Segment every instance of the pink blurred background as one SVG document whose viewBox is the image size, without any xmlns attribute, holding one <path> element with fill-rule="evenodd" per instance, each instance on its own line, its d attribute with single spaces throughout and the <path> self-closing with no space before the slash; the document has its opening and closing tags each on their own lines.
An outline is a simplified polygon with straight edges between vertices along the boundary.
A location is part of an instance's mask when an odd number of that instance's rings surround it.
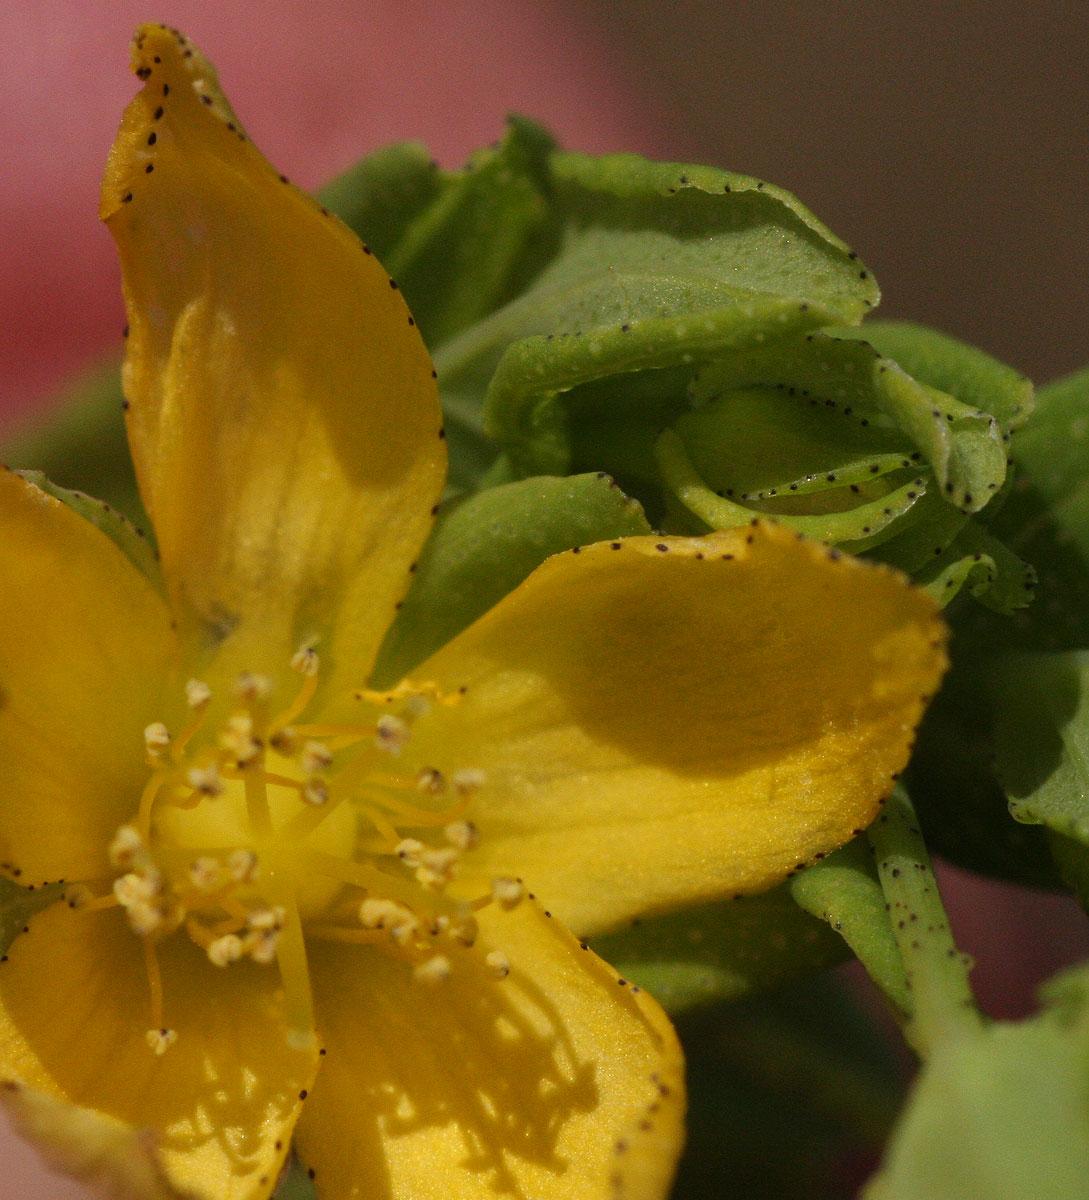
<svg viewBox="0 0 1089 1200">
<path fill-rule="evenodd" d="M 151 9 L 128 0 L 4 0 L 0 5 L 0 421 L 41 408 L 63 380 L 117 342 L 123 319 L 112 246 L 96 218 L 98 179 L 122 109 L 138 85 L 127 69 L 128 37 L 141 20 L 161 19 L 183 28 L 211 57 L 248 130 L 272 161 L 304 187 L 313 187 L 381 143 L 408 137 L 425 141 L 443 165 L 456 165 L 474 148 L 498 137 L 506 111 L 523 111 L 547 123 L 566 144 L 593 152 L 627 149 L 658 157 L 697 159 L 770 178 L 793 189 L 866 258 L 885 287 L 888 315 L 914 315 L 982 345 L 1043 380 L 1089 362 L 1089 240 L 1084 236 L 1089 100 L 1089 9 L 1079 4 L 964 3 L 928 6 L 901 0 L 828 6 L 784 0 L 723 5 L 719 0 L 631 0 L 586 4 L 571 0 L 455 0 L 407 5 L 401 0 L 170 0 Z M 1065 899 L 997 887 L 951 871 L 946 877 L 961 943 L 979 959 L 974 979 L 984 1005 L 997 1017 L 1027 1012 L 1034 984 L 1058 964 L 1089 953 L 1086 924 Z M 78 1200 L 85 1191 L 42 1170 L 31 1151 L 12 1138 L 0 1143 L 0 1200 Z"/>
</svg>

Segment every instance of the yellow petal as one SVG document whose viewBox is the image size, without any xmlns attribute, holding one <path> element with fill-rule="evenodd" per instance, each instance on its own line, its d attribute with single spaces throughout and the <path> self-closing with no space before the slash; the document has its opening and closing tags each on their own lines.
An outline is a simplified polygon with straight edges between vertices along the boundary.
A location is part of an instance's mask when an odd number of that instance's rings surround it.
<svg viewBox="0 0 1089 1200">
<path fill-rule="evenodd" d="M 50 1166 L 88 1183 L 115 1200 L 184 1200 L 165 1177 L 154 1140 L 130 1125 L 9 1081 L 0 1086 L 0 1102 L 22 1136 L 35 1145 Z"/>
<path fill-rule="evenodd" d="M 97 1112 L 122 1142 L 129 1126 L 153 1146 L 167 1182 L 179 1192 L 206 1200 L 255 1200 L 271 1194 L 302 1102 L 299 1095 L 311 1087 L 318 1055 L 289 1049 L 276 995 L 278 973 L 246 963 L 219 970 L 182 934 L 163 942 L 159 948 L 164 1000 L 162 1024 L 178 1033 L 176 1042 L 160 1056 L 149 1047 L 150 993 L 141 940 L 127 928 L 119 910 L 92 912 L 73 910 L 62 902 L 31 920 L 29 931 L 16 939 L 0 969 L 0 1074 L 59 1100 Z M 53 1145 L 59 1154 L 72 1153 L 73 1124 L 60 1121 L 52 1136 L 46 1120 L 37 1139 Z"/>
<path fill-rule="evenodd" d="M 659 1200 L 666 1195 L 682 1137 L 683 1077 L 679 1046 L 671 1027 L 656 1003 L 579 945 L 563 927 L 528 900 L 512 912 L 483 911 L 477 946 L 451 954 L 450 978 L 431 986 L 414 980 L 409 965 L 392 961 L 371 947 L 312 946 L 319 1015 L 329 1055 L 296 1131 L 300 1158 L 315 1171 L 318 1195 L 339 1200 L 481 1200 L 503 1194 L 546 1200 Z M 500 981 L 488 970 L 484 957 L 498 949 L 510 960 L 510 975 Z"/>
<path fill-rule="evenodd" d="M 697 539 L 632 538 L 550 558 L 525 583 L 420 669 L 418 676 L 464 698 L 420 721 L 409 748 L 421 765 L 484 770 L 486 781 L 471 815 L 483 834 L 475 858 L 481 872 L 520 874 L 577 932 L 601 931 L 639 913 L 770 887 L 798 864 L 843 843 L 872 819 L 908 756 L 915 725 L 944 668 L 944 632 L 932 601 L 891 569 L 861 563 L 767 523 Z"/>
<path fill-rule="evenodd" d="M 328 634 L 338 613 L 348 614 L 338 633 L 321 648 L 341 660 L 353 682 L 361 682 L 409 579 L 409 569 L 426 535 L 446 467 L 440 411 L 430 360 L 396 285 L 347 228 L 279 176 L 242 132 L 219 90 L 213 70 L 183 37 L 160 26 L 146 26 L 137 34 L 132 60 L 145 85 L 126 110 L 104 180 L 101 210 L 120 251 L 130 327 L 124 376 L 130 441 L 143 498 L 155 526 L 170 594 L 186 626 L 207 643 L 247 642 L 246 668 L 279 671 L 302 638 Z"/>
<path fill-rule="evenodd" d="M 3 802 L 0 806 L 0 858 L 23 883 L 99 877 L 111 872 L 104 853 L 118 826 L 130 816 L 147 776 L 143 729 L 163 714 L 158 699 L 175 650 L 168 612 L 159 594 L 111 540 L 65 505 L 13 472 L 0 474 L 0 759 L 3 763 Z"/>
</svg>

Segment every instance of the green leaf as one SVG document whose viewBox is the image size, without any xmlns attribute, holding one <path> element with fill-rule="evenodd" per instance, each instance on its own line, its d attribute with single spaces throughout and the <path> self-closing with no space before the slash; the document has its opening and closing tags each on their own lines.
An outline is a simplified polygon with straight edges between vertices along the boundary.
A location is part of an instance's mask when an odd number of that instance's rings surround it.
<svg viewBox="0 0 1089 1200">
<path fill-rule="evenodd" d="M 157 551 L 144 532 L 108 503 L 94 498 L 80 491 L 65 489 L 53 483 L 40 471 L 21 470 L 16 473 L 47 494 L 59 500 L 106 535 L 157 588 L 161 589 L 163 584 Z"/>
<path fill-rule="evenodd" d="M 946 1043 L 928 1062 L 916 1084 L 905 1113 L 891 1141 L 883 1168 L 864 1190 L 865 1200 L 1066 1200 L 1085 1195 L 1089 1171 L 1089 972 L 1084 966 L 1053 982 L 1046 994 L 1052 1008 L 1021 1024 L 1001 1023 Z"/>
<path fill-rule="evenodd" d="M 0 873 L 0 954 L 6 954 L 12 943 L 23 930 L 30 918 L 62 897 L 65 886 L 63 882 L 48 883 L 35 887 L 25 887 Z M 7 870 L 13 869 L 8 865 L 0 864 Z"/>
<path fill-rule="evenodd" d="M 1010 656 L 996 666 L 998 706 L 996 725 L 997 774 L 1008 797 L 1011 812 L 1018 821 L 1044 825 L 1059 835 L 1089 847 L 1089 650 L 1049 654 L 1043 653 Z"/>
<path fill-rule="evenodd" d="M 380 148 L 326 184 L 317 194 L 318 200 L 348 224 L 385 264 L 396 254 L 406 235 L 406 230 L 437 198 L 441 191 L 440 173 L 427 148 L 417 142 L 403 142 Z"/>
<path fill-rule="evenodd" d="M 652 163 L 626 154 L 599 159 L 557 152 L 550 158 L 552 197 L 558 228 L 558 252 L 516 299 L 436 350 L 436 365 L 456 408 L 472 414 L 486 390 L 485 428 L 524 473 L 567 470 L 570 452 L 566 413 L 559 394 L 609 375 L 682 365 L 832 321 L 857 321 L 878 296 L 871 277 L 835 238 L 789 194 L 749 178 L 707 168 Z"/>
<path fill-rule="evenodd" d="M 448 506 L 441 515 L 420 559 L 413 585 L 383 646 L 375 672 L 376 680 L 398 680 L 520 584 L 548 555 L 593 542 L 651 532 L 640 506 L 619 490 L 606 474 L 566 477 L 536 477 L 489 489 Z"/>
<path fill-rule="evenodd" d="M 547 131 L 525 118 L 511 117 L 503 141 L 472 156 L 462 171 L 442 174 L 428 204 L 402 220 L 401 234 L 382 260 L 403 291 L 425 338 L 432 350 L 515 296 L 551 253 L 555 236 L 550 203 L 549 156 L 554 144 Z"/>
<path fill-rule="evenodd" d="M 839 934 L 864 966 L 869 976 L 881 990 L 900 1019 L 907 1019 L 913 1006 L 902 959 L 897 948 L 873 857 L 865 840 L 859 838 L 798 874 L 789 885 L 794 900 L 807 912 L 827 923 Z"/>
<path fill-rule="evenodd" d="M 918 380 L 957 398 L 967 406 L 981 410 L 995 416 L 1005 431 L 1021 427 L 1033 411 L 1033 385 L 1025 376 L 977 348 L 961 342 L 941 332 L 907 321 L 867 321 L 861 328 L 833 330 L 836 337 L 863 338 L 882 355 L 895 361 Z"/>
<path fill-rule="evenodd" d="M 674 1015 L 698 1006 L 728 1000 L 818 971 L 845 958 L 844 946 L 827 927 L 799 909 L 784 886 L 766 893 L 698 907 L 680 913 L 644 920 L 623 931 L 592 939 L 593 948 L 626 978 L 646 988 Z"/>
<path fill-rule="evenodd" d="M 150 528 L 139 499 L 124 428 L 119 364 L 112 356 L 91 372 L 74 381 L 48 414 L 40 414 L 11 431 L 3 443 L 2 458 L 10 468 L 41 471 L 61 487 L 80 490 L 104 500 L 142 527 Z"/>
</svg>

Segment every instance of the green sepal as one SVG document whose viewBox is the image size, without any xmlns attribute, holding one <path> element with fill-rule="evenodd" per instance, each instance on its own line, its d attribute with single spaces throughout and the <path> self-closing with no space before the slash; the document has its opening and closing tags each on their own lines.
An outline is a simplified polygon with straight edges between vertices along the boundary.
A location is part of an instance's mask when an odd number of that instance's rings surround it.
<svg viewBox="0 0 1089 1200">
<path fill-rule="evenodd" d="M 63 895 L 65 884 L 61 882 L 53 882 L 26 888 L 0 872 L 0 955 L 6 955 L 13 941 L 24 929 L 31 917 L 60 899 Z"/>
<path fill-rule="evenodd" d="M 556 236 L 550 202 L 549 156 L 555 143 L 542 127 L 523 117 L 510 117 L 503 140 L 474 154 L 460 172 L 440 173 L 429 203 L 413 212 L 381 261 L 399 284 L 432 351 L 518 294 L 551 254 Z"/>
<path fill-rule="evenodd" d="M 1030 416 L 1034 408 L 1033 385 L 1024 375 L 976 347 L 963 343 L 944 333 L 908 321 L 867 321 L 862 327 L 830 330 L 837 337 L 862 338 L 882 355 L 896 362 L 918 380 L 957 398 L 966 405 L 993 415 L 1005 432 L 1019 428 Z"/>
<path fill-rule="evenodd" d="M 1054 653 L 1028 653 L 1008 657 L 995 667 L 997 776 L 1007 795 L 1012 815 L 1021 822 L 1043 825 L 1065 838 L 1089 847 L 1089 650 Z"/>
<path fill-rule="evenodd" d="M 963 587 L 988 608 L 1007 616 L 1027 607 L 1032 601 L 1037 581 L 1035 569 L 1020 559 L 975 521 L 969 521 L 933 561 L 930 567 L 918 573 L 916 579 L 942 607 L 947 606 Z"/>
<path fill-rule="evenodd" d="M 763 894 L 691 908 L 680 913 L 646 919 L 622 931 L 592 939 L 592 948 L 628 979 L 646 988 L 674 1015 L 696 1007 L 729 1000 L 819 971 L 847 957 L 843 943 L 822 923 L 797 907 L 787 887 L 781 886 Z"/>
<path fill-rule="evenodd" d="M 2 449 L 3 462 L 11 468 L 41 471 L 58 486 L 79 490 L 103 499 L 142 528 L 150 528 L 139 498 L 125 431 L 119 361 L 112 355 L 93 370 L 76 379 L 67 387 L 50 413 L 20 423 L 6 436 Z"/>
<path fill-rule="evenodd" d="M 998 423 L 991 415 L 913 378 L 898 363 L 882 355 L 866 341 L 809 333 L 802 338 L 730 356 L 714 367 L 696 385 L 697 397 L 750 387 L 774 387 L 823 404 L 832 413 L 852 417 L 866 427 L 878 422 L 902 435 L 930 464 L 946 502 L 971 513 L 985 506 L 1004 481 L 1006 472 L 1005 446 Z"/>
<path fill-rule="evenodd" d="M 638 503 L 625 495 L 606 474 L 601 473 L 568 477 L 535 477 L 492 488 L 449 504 L 441 514 L 418 563 L 413 584 L 382 647 L 373 677 L 379 682 L 399 680 L 514 589 L 548 556 L 583 544 L 652 532 Z"/>
<path fill-rule="evenodd" d="M 945 1043 L 927 1062 L 889 1145 L 883 1167 L 861 1193 L 866 1200 L 1063 1200 L 1086 1195 L 1089 1169 L 1089 968 L 1080 966 L 1049 982 L 1042 994 L 1047 1007 L 1035 1017 L 1017 1024 L 999 1023 Z"/>
<path fill-rule="evenodd" d="M 157 589 L 162 591 L 163 584 L 157 551 L 144 532 L 108 503 L 90 496 L 80 491 L 65 489 L 51 482 L 42 471 L 20 470 L 16 473 L 42 491 L 60 501 L 107 536 Z"/>
<path fill-rule="evenodd" d="M 413 222 L 423 214 L 439 195 L 442 187 L 440 173 L 426 146 L 416 142 L 401 142 L 378 149 L 326 184 L 317 194 L 318 200 L 344 221 L 385 264 L 395 256 Z"/>
<path fill-rule="evenodd" d="M 550 159 L 553 200 L 559 224 L 558 252 L 517 299 L 440 348 L 435 355 L 440 375 L 456 393 L 470 397 L 486 393 L 485 428 L 525 473 L 567 470 L 570 452 L 566 407 L 560 394 L 609 375 L 688 364 L 837 320 L 858 321 L 878 297 L 872 278 L 831 233 L 785 192 L 751 179 L 708 168 L 652 163 L 628 154 L 595 159 L 557 151 Z"/>
<path fill-rule="evenodd" d="M 802 909 L 825 922 L 843 938 L 900 1018 L 906 1020 L 912 1012 L 912 999 L 902 959 L 893 936 L 885 897 L 879 881 L 873 855 L 864 839 L 857 838 L 826 858 L 804 869 L 788 884 L 792 897 Z"/>
</svg>

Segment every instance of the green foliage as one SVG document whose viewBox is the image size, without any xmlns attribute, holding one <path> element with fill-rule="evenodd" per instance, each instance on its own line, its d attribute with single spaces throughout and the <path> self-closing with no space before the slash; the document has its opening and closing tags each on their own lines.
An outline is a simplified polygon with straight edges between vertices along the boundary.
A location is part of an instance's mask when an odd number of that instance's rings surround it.
<svg viewBox="0 0 1089 1200">
<path fill-rule="evenodd" d="M 1052 982 L 1044 996 L 1049 1006 L 1034 1019 L 1017 1024 L 1000 1023 L 951 1040 L 926 1064 L 890 1145 L 884 1167 L 864 1191 L 865 1200 L 1060 1200 L 1084 1196 L 1089 1178 L 1089 969 L 1081 967 Z"/>
<path fill-rule="evenodd" d="M 445 506 L 419 562 L 415 579 L 383 647 L 376 670 L 377 680 L 394 683 L 514 589 L 549 555 L 591 542 L 651 532 L 639 505 L 624 495 L 606 475 L 599 474 L 568 477 L 537 477 L 493 488 Z"/>
<path fill-rule="evenodd" d="M 48 883 L 35 887 L 24 887 L 0 873 L 0 954 L 6 954 L 13 941 L 22 931 L 31 917 L 61 898 L 64 888 L 63 882 Z"/>
</svg>

